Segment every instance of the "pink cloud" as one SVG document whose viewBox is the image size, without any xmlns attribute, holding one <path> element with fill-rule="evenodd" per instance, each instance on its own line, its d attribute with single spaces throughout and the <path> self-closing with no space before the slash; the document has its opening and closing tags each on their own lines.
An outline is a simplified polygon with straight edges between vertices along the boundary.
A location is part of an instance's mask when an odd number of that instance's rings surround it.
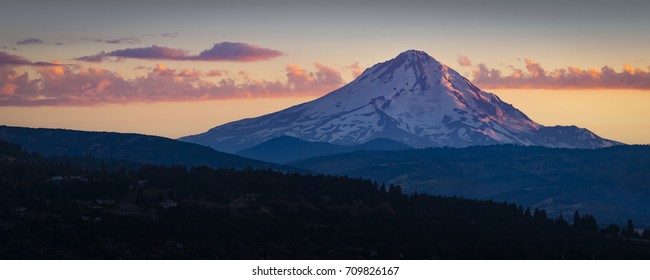
<svg viewBox="0 0 650 280">
<path fill-rule="evenodd" d="M 354 78 L 358 77 L 359 76 L 363 73 L 364 69 L 360 67 L 358 62 L 356 62 L 344 68 L 350 69 Z"/>
<path fill-rule="evenodd" d="M 316 61 L 315 66 L 318 70 L 315 72 L 310 72 L 296 65 L 288 65 L 286 68 L 288 81 L 287 85 L 292 91 L 319 93 L 325 93 L 343 85 L 343 81 L 339 72 Z"/>
<path fill-rule="evenodd" d="M 34 67 L 39 77 L 30 77 L 28 73 L 19 73 L 8 68 L 0 71 L 0 106 L 87 106 L 116 103 L 205 100 L 247 98 L 301 96 L 311 96 L 322 95 L 343 85 L 339 72 L 330 67 L 316 62 L 316 72 L 311 72 L 295 65 L 287 66 L 287 82 L 250 79 L 247 75 L 236 79 L 224 78 L 215 83 L 200 78 L 206 75 L 197 70 L 185 69 L 180 70 L 168 68 L 159 63 L 144 75 L 131 79 L 126 79 L 114 72 L 96 67 L 74 67 L 67 65 L 58 65 L 54 67 Z"/>
<path fill-rule="evenodd" d="M 0 68 L 0 100 L 8 98 L 12 98 L 12 96 L 25 96 L 29 97 L 36 98 L 33 94 L 39 91 L 38 80 L 30 80 L 28 74 L 26 73 L 19 74 L 19 73 L 11 69 L 5 68 Z"/>
<path fill-rule="evenodd" d="M 459 55 L 457 59 L 457 63 L 461 66 L 465 67 L 469 67 L 473 65 L 471 61 L 468 57 L 461 55 Z"/>
<path fill-rule="evenodd" d="M 226 74 L 228 72 L 226 71 L 215 69 L 208 71 L 205 75 L 209 77 L 220 77 Z"/>
<path fill-rule="evenodd" d="M 137 48 L 130 48 L 108 52 L 103 52 L 93 55 L 79 57 L 75 59 L 81 61 L 98 63 L 104 61 L 109 57 L 138 59 L 159 60 L 199 61 L 228 61 L 249 62 L 253 61 L 266 60 L 282 55 L 279 51 L 263 48 L 245 43 L 229 42 L 216 43 L 212 48 L 203 51 L 198 55 L 189 55 L 188 51 L 184 50 L 153 45 L 149 47 Z"/>
<path fill-rule="evenodd" d="M 499 70 L 489 67 L 484 64 L 480 64 L 476 66 L 473 72 L 473 82 L 481 87 L 494 89 L 499 88 L 544 89 L 641 89 L 645 90 L 650 89 L 650 65 L 647 70 L 640 68 L 634 68 L 628 65 L 624 65 L 622 71 L 618 72 L 613 68 L 609 66 L 605 66 L 599 69 L 594 68 L 584 69 L 577 67 L 570 66 L 564 69 L 546 70 L 541 64 L 525 58 L 525 69 L 521 69 L 513 67 L 512 72 L 508 74 L 504 74 Z"/>
</svg>

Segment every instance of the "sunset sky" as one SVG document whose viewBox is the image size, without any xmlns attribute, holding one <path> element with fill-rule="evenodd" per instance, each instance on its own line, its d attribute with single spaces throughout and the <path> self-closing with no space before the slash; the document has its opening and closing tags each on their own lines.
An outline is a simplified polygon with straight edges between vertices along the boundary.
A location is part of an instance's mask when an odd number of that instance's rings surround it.
<svg viewBox="0 0 650 280">
<path fill-rule="evenodd" d="M 9 125 L 146 133 L 174 138 L 203 132 L 219 124 L 276 111 L 323 95 L 349 82 L 367 67 L 392 58 L 408 49 L 422 50 L 467 77 L 484 90 L 493 92 L 543 125 L 572 124 L 587 128 L 604 137 L 628 143 L 650 144 L 650 1 L 481 1 L 477 0 L 433 1 L 263 1 L 121 1 L 24 1 L 2 3 L 0 17 L 0 124 Z"/>
</svg>

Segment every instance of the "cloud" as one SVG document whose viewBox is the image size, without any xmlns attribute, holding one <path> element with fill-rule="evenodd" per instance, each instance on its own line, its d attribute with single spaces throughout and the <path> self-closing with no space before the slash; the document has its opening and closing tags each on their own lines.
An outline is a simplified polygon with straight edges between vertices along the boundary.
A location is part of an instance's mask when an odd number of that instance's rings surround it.
<svg viewBox="0 0 650 280">
<path fill-rule="evenodd" d="M 195 57 L 190 57 L 190 60 L 221 61 L 250 61 L 267 60 L 282 55 L 282 53 L 278 51 L 259 47 L 245 43 L 231 42 L 222 42 L 214 45 L 211 49 L 205 50 Z"/>
<path fill-rule="evenodd" d="M 0 51 L 0 67 L 6 67 L 29 66 L 58 66 L 58 63 L 38 62 L 33 62 L 23 57 L 15 55 L 10 54 L 6 52 Z"/>
<path fill-rule="evenodd" d="M 457 63 L 461 66 L 465 67 L 469 67 L 473 65 L 471 61 L 468 57 L 461 55 L 460 54 L 457 58 Z"/>
<path fill-rule="evenodd" d="M 323 93 L 327 90 L 331 90 L 342 85 L 343 81 L 339 72 L 316 61 L 315 66 L 318 70 L 315 72 L 310 72 L 296 65 L 288 65 L 286 68 L 287 73 L 286 75 L 288 80 L 287 85 L 290 90 L 298 92 L 311 92 L 312 94 Z"/>
<path fill-rule="evenodd" d="M 161 37 L 174 38 L 178 37 L 181 34 L 178 32 L 168 32 L 170 33 L 166 33 L 160 34 Z"/>
<path fill-rule="evenodd" d="M 76 58 L 76 60 L 90 62 L 101 62 L 110 57 L 139 59 L 158 60 L 198 61 L 233 61 L 246 62 L 262 60 L 267 60 L 282 55 L 279 51 L 263 48 L 243 43 L 222 42 L 216 44 L 211 48 L 203 51 L 198 55 L 188 55 L 189 51 L 165 47 L 154 45 L 142 48 L 130 48 L 108 52 L 102 52 L 98 54 Z"/>
<path fill-rule="evenodd" d="M 226 74 L 227 74 L 228 71 L 221 70 L 215 69 L 211 70 L 206 73 L 206 76 L 211 77 L 220 77 Z"/>
<path fill-rule="evenodd" d="M 13 66 L 17 66 L 30 65 L 33 63 L 32 62 L 23 57 L 15 55 L 10 54 L 6 52 L 0 52 L 0 66 L 7 66 L 5 65 Z"/>
<path fill-rule="evenodd" d="M 43 42 L 41 39 L 35 38 L 28 38 L 26 39 L 25 39 L 16 43 L 16 45 L 34 45 L 43 44 Z"/>
<path fill-rule="evenodd" d="M 182 60 L 186 57 L 187 51 L 165 47 L 161 47 L 154 45 L 150 47 L 140 48 L 132 48 L 114 51 L 113 51 L 104 55 L 109 56 L 124 58 L 153 59 L 174 60 Z"/>
<path fill-rule="evenodd" d="M 363 73 L 364 69 L 360 67 L 358 62 L 356 62 L 344 68 L 351 70 L 353 77 L 355 78 L 359 76 Z"/>
<path fill-rule="evenodd" d="M 111 44 L 137 44 L 141 43 L 141 39 L 136 37 L 125 37 L 121 38 L 104 39 L 100 38 L 84 38 L 84 40 L 93 41 L 93 42 Z"/>
<path fill-rule="evenodd" d="M 311 72 L 296 65 L 287 65 L 287 82 L 253 79 L 247 75 L 237 75 L 237 78 L 222 78 L 216 82 L 211 82 L 201 78 L 218 74 L 212 71 L 206 74 L 194 69 L 170 69 L 159 63 L 145 74 L 131 79 L 127 79 L 112 71 L 91 66 L 86 68 L 58 64 L 54 67 L 33 66 L 37 77 L 30 77 L 28 73 L 19 73 L 9 68 L 0 68 L 0 106 L 92 106 L 104 104 L 143 102 L 178 101 L 297 96 L 316 96 L 325 94 L 343 85 L 340 73 L 332 68 L 317 62 L 315 66 L 316 71 Z"/>
<path fill-rule="evenodd" d="M 108 59 L 109 58 L 105 52 L 101 52 L 95 55 L 84 56 L 76 58 L 74 59 L 78 61 L 88 62 L 99 63 L 104 61 Z"/>
<path fill-rule="evenodd" d="M 39 92 L 38 80 L 30 80 L 28 74 L 24 73 L 20 74 L 15 71 L 11 69 L 5 68 L 0 68 L 0 102 L 2 102 L 3 98 L 10 98 L 14 96 L 20 96 L 20 99 L 27 98 L 35 98 L 39 97 L 32 94 Z"/>
<path fill-rule="evenodd" d="M 476 66 L 473 72 L 473 82 L 481 87 L 494 89 L 503 88 L 526 89 L 641 89 L 646 90 L 650 89 L 650 65 L 647 70 L 640 68 L 634 68 L 628 65 L 624 65 L 622 71 L 618 72 L 613 68 L 609 66 L 604 66 L 599 69 L 595 68 L 583 69 L 578 67 L 570 66 L 564 69 L 548 70 L 543 68 L 541 64 L 529 59 L 524 59 L 525 64 L 525 69 L 521 69 L 513 67 L 511 73 L 505 75 L 499 70 L 489 67 L 484 64 L 480 64 Z"/>
</svg>

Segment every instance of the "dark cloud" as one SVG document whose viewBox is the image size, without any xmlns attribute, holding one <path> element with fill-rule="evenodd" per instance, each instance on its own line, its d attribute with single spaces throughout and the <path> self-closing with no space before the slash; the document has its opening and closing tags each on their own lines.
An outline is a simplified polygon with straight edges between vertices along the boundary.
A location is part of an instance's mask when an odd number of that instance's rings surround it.
<svg viewBox="0 0 650 280">
<path fill-rule="evenodd" d="M 235 42 L 222 42 L 214 45 L 211 49 L 205 50 L 197 56 L 191 57 L 191 60 L 220 61 L 250 61 L 267 60 L 282 55 L 280 51 L 258 47 L 250 44 Z"/>
<path fill-rule="evenodd" d="M 141 39 L 137 37 L 124 37 L 122 38 L 113 38 L 109 39 L 101 38 L 86 38 L 82 39 L 85 40 L 99 43 L 114 44 L 137 44 L 141 43 Z"/>
<path fill-rule="evenodd" d="M 36 38 L 28 38 L 26 39 L 25 39 L 16 43 L 18 45 L 37 45 L 45 43 L 40 39 Z"/>
<path fill-rule="evenodd" d="M 75 58 L 75 60 L 80 61 L 98 63 L 102 62 L 105 60 L 109 58 L 105 52 L 100 52 L 99 54 L 86 56 Z"/>
<path fill-rule="evenodd" d="M 0 66 L 7 66 L 5 65 L 14 66 L 30 65 L 33 63 L 32 62 L 23 57 L 15 55 L 10 54 L 6 52 L 0 52 Z"/>
<path fill-rule="evenodd" d="M 151 47 L 137 48 L 131 48 L 120 50 L 113 51 L 106 54 L 106 56 L 109 56 L 125 58 L 150 59 L 177 60 L 184 60 L 186 57 L 187 51 L 183 50 L 157 46 L 158 45 L 152 45 Z"/>
<path fill-rule="evenodd" d="M 154 45 L 149 47 L 137 48 L 130 48 L 108 52 L 104 52 L 94 55 L 80 57 L 75 59 L 80 61 L 95 62 L 102 62 L 108 57 L 157 60 L 172 60 L 195 61 L 233 61 L 246 62 L 262 60 L 267 60 L 282 55 L 279 51 L 259 47 L 244 43 L 221 42 L 216 44 L 210 49 L 205 50 L 198 55 L 188 55 L 188 51 Z"/>
<path fill-rule="evenodd" d="M 31 66 L 56 66 L 60 64 L 49 63 L 47 62 L 33 62 L 23 57 L 16 55 L 8 54 L 10 53 L 0 51 L 0 67 L 4 67 Z"/>
<path fill-rule="evenodd" d="M 343 85 L 339 71 L 316 62 L 316 72 L 311 72 L 295 65 L 287 65 L 287 82 L 251 79 L 248 75 L 237 75 L 237 78 L 222 78 L 216 83 L 200 79 L 202 77 L 225 73 L 212 71 L 206 74 L 190 69 L 179 70 L 167 68 L 159 63 L 144 75 L 131 79 L 125 79 L 115 72 L 95 67 L 82 68 L 63 65 L 52 67 L 35 67 L 38 77 L 30 78 L 27 73 L 20 73 L 8 68 L 0 68 L 0 106 L 90 106 L 102 104 L 142 102 L 179 101 L 270 97 L 305 96 L 323 95 Z"/>
<path fill-rule="evenodd" d="M 641 89 L 645 90 L 650 89 L 650 65 L 647 69 L 635 68 L 625 64 L 621 72 L 617 72 L 611 66 L 605 66 L 599 69 L 594 68 L 586 69 L 570 66 L 565 69 L 558 69 L 550 71 L 542 67 L 542 65 L 529 59 L 524 59 L 526 64 L 525 69 L 513 68 L 511 74 L 504 74 L 499 70 L 489 67 L 484 64 L 478 64 L 474 71 L 473 82 L 482 87 L 489 88 L 552 89 Z"/>
<path fill-rule="evenodd" d="M 179 36 L 181 34 L 178 32 L 168 32 L 170 33 L 166 33 L 160 34 L 160 36 L 170 38 L 175 38 Z"/>
</svg>

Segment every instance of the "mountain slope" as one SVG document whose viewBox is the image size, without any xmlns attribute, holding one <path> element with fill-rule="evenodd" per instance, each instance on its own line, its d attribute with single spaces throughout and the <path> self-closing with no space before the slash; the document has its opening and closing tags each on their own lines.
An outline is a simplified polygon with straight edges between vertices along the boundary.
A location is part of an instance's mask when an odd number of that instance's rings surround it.
<svg viewBox="0 0 650 280">
<path fill-rule="evenodd" d="M 505 143 L 524 145 L 540 145 L 550 147 L 595 148 L 613 146 L 621 143 L 604 139 L 586 130 L 573 127 L 545 127 L 533 121 L 511 105 L 500 100 L 498 96 L 481 90 L 461 75 L 423 52 L 411 50 L 402 53 L 392 60 L 374 65 L 350 83 L 318 99 L 277 112 L 259 117 L 232 122 L 212 129 L 205 133 L 184 137 L 179 140 L 206 145 L 222 151 L 234 152 L 249 148 L 268 140 L 282 136 L 292 136 L 306 141 L 331 143 L 341 145 L 355 145 L 379 138 L 391 139 L 418 148 L 434 146 L 464 147 L 468 146 Z M 559 142 L 557 135 L 563 136 Z"/>
<path fill-rule="evenodd" d="M 264 161 L 282 164 L 301 159 L 320 156 L 345 153 L 363 150 L 403 150 L 413 148 L 402 143 L 387 139 L 375 139 L 359 145 L 347 146 L 339 145 L 323 142 L 314 142 L 306 141 L 293 137 L 284 136 L 272 139 L 250 148 L 241 151 L 236 154 L 246 157 Z"/>
<path fill-rule="evenodd" d="M 116 159 L 147 163 L 163 164 L 186 165 L 190 166 L 205 165 L 213 167 L 236 168 L 250 167 L 255 168 L 282 168 L 274 164 L 262 162 L 216 151 L 207 147 L 166 138 L 162 137 L 144 135 L 106 132 L 93 132 L 59 129 L 28 128 L 20 127 L 0 126 L 0 139 L 13 143 L 19 144 L 29 151 L 35 151 L 45 156 L 84 157 L 89 156 L 102 159 Z"/>
<path fill-rule="evenodd" d="M 576 210 L 594 215 L 600 221 L 607 223 L 624 221 L 631 218 L 640 226 L 650 226 L 650 171 L 650 146 L 619 146 L 592 150 L 580 149 L 565 149 L 498 145 L 461 148 L 432 148 L 394 152 L 384 151 L 359 152 L 312 158 L 290 163 L 294 166 L 328 174 L 367 178 L 388 184 L 401 185 L 405 191 L 448 196 L 457 196 L 513 202 L 522 205 L 546 209 L 552 215 L 562 214 L 567 218 Z"/>
</svg>

